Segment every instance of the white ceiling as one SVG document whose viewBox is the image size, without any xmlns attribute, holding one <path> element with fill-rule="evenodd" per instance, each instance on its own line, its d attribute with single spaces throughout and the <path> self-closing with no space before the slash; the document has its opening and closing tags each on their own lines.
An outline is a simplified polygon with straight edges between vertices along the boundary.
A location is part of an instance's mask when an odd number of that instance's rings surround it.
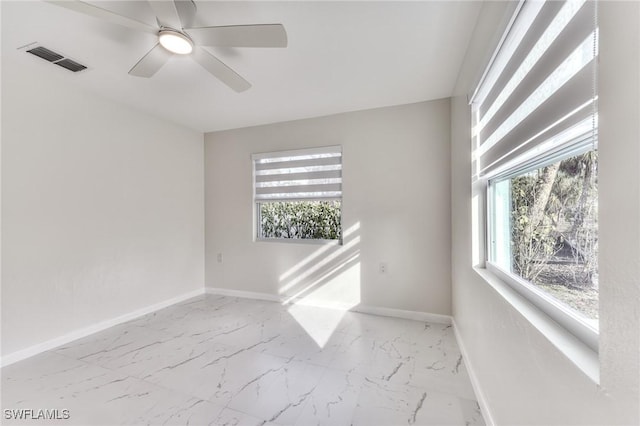
<svg viewBox="0 0 640 426">
<path fill-rule="evenodd" d="M 50 4 L 38 1 L 2 2 L 2 65 L 36 68 L 103 96 L 200 131 L 211 131 L 319 116 L 343 112 L 443 98 L 451 95 L 481 6 L 480 1 L 372 2 L 248 2 L 238 1 L 224 2 L 196 0 L 198 26 L 262 23 L 281 23 L 286 27 L 289 43 L 287 48 L 208 49 L 254 86 L 246 92 L 236 93 L 221 83 L 188 57 L 175 57 L 150 79 L 129 76 L 127 72 L 156 42 L 155 36 L 121 27 Z M 33 41 L 89 66 L 88 70 L 75 74 L 16 49 Z M 92 3 L 155 25 L 155 18 L 147 2 L 112 1 Z"/>
</svg>

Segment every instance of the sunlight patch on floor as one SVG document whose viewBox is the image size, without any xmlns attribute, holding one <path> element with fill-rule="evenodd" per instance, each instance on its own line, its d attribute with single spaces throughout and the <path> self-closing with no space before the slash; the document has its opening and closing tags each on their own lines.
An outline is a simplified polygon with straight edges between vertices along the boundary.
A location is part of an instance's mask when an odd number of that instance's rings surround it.
<svg viewBox="0 0 640 426">
<path fill-rule="evenodd" d="M 348 310 L 360 303 L 360 262 L 355 262 L 343 272 L 336 276 L 299 299 L 289 299 L 290 304 L 288 311 L 291 315 L 317 344 L 320 348 L 324 347 L 339 325 Z"/>
</svg>

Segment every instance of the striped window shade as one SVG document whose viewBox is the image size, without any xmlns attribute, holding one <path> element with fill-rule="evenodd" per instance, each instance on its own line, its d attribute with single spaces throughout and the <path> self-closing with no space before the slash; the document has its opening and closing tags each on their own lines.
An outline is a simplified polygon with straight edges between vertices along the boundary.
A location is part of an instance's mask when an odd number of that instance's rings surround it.
<svg viewBox="0 0 640 426">
<path fill-rule="evenodd" d="M 584 149 L 585 144 L 595 144 L 597 135 L 597 103 L 596 66 L 598 53 L 597 2 L 581 0 L 560 1 L 523 0 L 520 4 L 471 101 L 474 114 L 474 178 L 495 176 L 516 163 L 522 163 L 523 158 L 539 156 L 541 152 L 563 151 L 567 155 Z"/>
<path fill-rule="evenodd" d="M 319 200 L 340 200 L 342 196 L 342 150 L 340 146 L 329 146 L 331 147 L 314 148 L 301 150 L 266 153 L 252 155 L 254 167 L 254 202 Z"/>
</svg>

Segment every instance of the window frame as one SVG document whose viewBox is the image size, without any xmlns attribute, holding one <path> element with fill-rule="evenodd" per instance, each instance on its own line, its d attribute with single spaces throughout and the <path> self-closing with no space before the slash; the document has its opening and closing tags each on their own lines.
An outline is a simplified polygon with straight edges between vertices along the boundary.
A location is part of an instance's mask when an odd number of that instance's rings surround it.
<svg viewBox="0 0 640 426">
<path fill-rule="evenodd" d="M 569 158 L 597 149 L 596 141 L 587 139 L 582 141 L 578 148 L 574 148 L 560 154 L 542 155 L 532 158 L 539 161 L 515 161 L 505 170 L 499 174 L 487 177 L 485 181 L 486 212 L 485 217 L 486 234 L 485 243 L 485 268 L 494 275 L 504 282 L 584 343 L 595 352 L 599 352 L 599 331 L 598 320 L 590 320 L 548 293 L 540 289 L 525 279 L 510 271 L 506 270 L 495 262 L 496 249 L 494 236 L 496 231 L 494 223 L 495 213 L 495 188 L 496 184 L 522 175 L 526 173 Z"/>
<path fill-rule="evenodd" d="M 334 145 L 330 146 L 324 146 L 304 148 L 300 148 L 292 150 L 282 150 L 251 154 L 252 180 L 253 222 L 253 242 L 260 242 L 282 243 L 293 244 L 332 245 L 343 245 L 343 202 L 342 189 L 340 189 L 340 195 L 336 197 L 313 197 L 282 199 L 278 198 L 272 199 L 256 199 L 256 165 L 257 161 L 267 158 L 277 158 L 289 156 L 296 156 L 311 155 L 329 153 L 340 153 L 340 186 L 342 187 L 343 150 L 341 145 Z M 307 201 L 311 202 L 322 201 L 340 201 L 340 235 L 338 239 L 297 238 L 286 238 L 280 237 L 276 238 L 262 237 L 261 210 L 260 204 L 274 202 L 304 202 Z"/>
</svg>

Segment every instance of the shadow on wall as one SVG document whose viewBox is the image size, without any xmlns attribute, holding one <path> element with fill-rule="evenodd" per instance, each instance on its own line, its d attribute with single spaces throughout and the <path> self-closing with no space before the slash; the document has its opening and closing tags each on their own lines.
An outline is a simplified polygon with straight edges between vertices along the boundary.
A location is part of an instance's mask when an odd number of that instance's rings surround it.
<svg viewBox="0 0 640 426">
<path fill-rule="evenodd" d="M 339 324 L 346 312 L 360 303 L 360 223 L 358 222 L 346 229 L 343 234 L 343 242 L 342 246 L 326 245 L 321 247 L 281 275 L 279 292 L 283 301 L 283 305 L 288 307 L 288 311 L 320 347 L 324 346 Z M 311 314 L 308 309 L 299 309 L 301 305 L 329 309 L 320 309 Z"/>
</svg>

